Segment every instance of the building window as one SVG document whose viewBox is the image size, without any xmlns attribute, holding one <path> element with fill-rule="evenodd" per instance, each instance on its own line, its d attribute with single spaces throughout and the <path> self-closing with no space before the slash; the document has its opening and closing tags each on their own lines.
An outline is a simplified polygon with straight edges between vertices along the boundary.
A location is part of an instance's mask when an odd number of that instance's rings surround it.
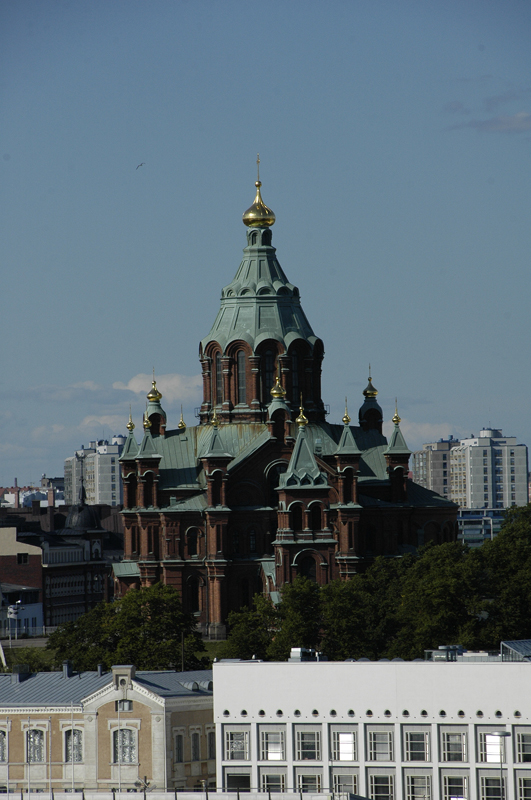
<svg viewBox="0 0 531 800">
<path fill-rule="evenodd" d="M 420 732 L 406 731 L 405 736 L 405 761 L 430 761 L 429 748 L 429 734 L 426 732 Z"/>
<path fill-rule="evenodd" d="M 393 739 L 391 731 L 369 731 L 369 761 L 389 761 L 393 760 Z"/>
<path fill-rule="evenodd" d="M 531 778 L 518 777 L 518 800 L 531 800 Z"/>
<path fill-rule="evenodd" d="M 298 790 L 303 793 L 311 793 L 313 794 L 321 792 L 321 776 L 317 774 L 312 775 L 298 775 Z"/>
<path fill-rule="evenodd" d="M 209 731 L 207 735 L 208 759 L 213 761 L 216 757 L 216 746 L 215 731 Z"/>
<path fill-rule="evenodd" d="M 6 731 L 0 729 L 0 763 L 5 763 L 7 760 L 7 742 Z"/>
<path fill-rule="evenodd" d="M 345 793 L 357 794 L 357 775 L 353 774 L 333 774 L 333 789 L 334 793 L 342 794 Z"/>
<path fill-rule="evenodd" d="M 483 777 L 482 775 L 480 782 L 480 800 L 503 800 L 504 790 L 503 785 L 500 792 L 500 777 Z"/>
<path fill-rule="evenodd" d="M 285 756 L 284 733 L 280 731 L 261 731 L 261 760 L 284 760 Z"/>
<path fill-rule="evenodd" d="M 250 553 L 255 553 L 257 550 L 257 543 L 256 532 L 253 528 L 249 532 L 249 549 Z"/>
<path fill-rule="evenodd" d="M 466 747 L 466 733 L 444 732 L 442 734 L 442 760 L 446 762 L 455 761 L 463 762 L 467 760 Z"/>
<path fill-rule="evenodd" d="M 421 798 L 423 800 L 430 800 L 431 794 L 431 781 L 429 776 L 423 776 L 419 775 L 413 776 L 408 775 L 406 778 L 406 790 L 407 800 L 417 800 L 417 798 Z"/>
<path fill-rule="evenodd" d="M 466 800 L 467 796 L 467 777 L 463 776 L 443 776 L 443 800 Z"/>
<path fill-rule="evenodd" d="M 244 731 L 240 732 L 228 731 L 225 738 L 225 760 L 249 760 L 249 737 L 248 732 Z"/>
<path fill-rule="evenodd" d="M 221 355 L 218 351 L 215 356 L 215 404 L 218 405 L 222 404 L 223 394 L 222 366 L 221 359 Z"/>
<path fill-rule="evenodd" d="M 320 733 L 316 731 L 297 731 L 297 760 L 320 760 Z"/>
<path fill-rule="evenodd" d="M 369 775 L 369 795 L 372 800 L 393 800 L 394 796 L 394 776 L 390 775 Z"/>
<path fill-rule="evenodd" d="M 484 732 L 479 732 L 479 762 L 499 763 L 505 761 L 505 744 L 504 737 L 502 737 Z"/>
<path fill-rule="evenodd" d="M 270 392 L 274 383 L 275 361 L 275 357 L 272 350 L 266 350 L 264 358 L 264 388 L 265 392 L 264 397 L 264 403 L 270 403 Z"/>
<path fill-rule="evenodd" d="M 137 759 L 136 754 L 136 731 L 124 728 L 113 731 L 113 763 L 129 764 L 136 763 Z"/>
<path fill-rule="evenodd" d="M 65 731 L 65 761 L 68 763 L 79 763 L 83 761 L 83 734 L 82 730 L 76 729 L 71 729 Z"/>
<path fill-rule="evenodd" d="M 201 757 L 200 750 L 200 733 L 194 732 L 191 736 L 191 761 L 200 761 Z"/>
<path fill-rule="evenodd" d="M 182 734 L 175 734 L 175 753 L 174 757 L 176 763 L 184 763 L 184 738 Z"/>
<path fill-rule="evenodd" d="M 345 732 L 333 731 L 332 736 L 332 759 L 338 761 L 353 761 L 357 760 L 356 735 L 354 731 Z"/>
<path fill-rule="evenodd" d="M 285 792 L 285 775 L 281 773 L 279 774 L 261 774 L 261 785 L 262 791 L 269 792 Z"/>
<path fill-rule="evenodd" d="M 245 353 L 240 350 L 237 354 L 237 402 L 240 404 L 245 404 L 246 402 L 245 357 Z"/>
<path fill-rule="evenodd" d="M 115 702 L 115 707 L 116 711 L 133 711 L 133 700 L 119 700 Z"/>
<path fill-rule="evenodd" d="M 27 763 L 40 763 L 44 762 L 44 731 L 35 729 L 31 729 L 26 732 L 27 758 Z"/>
<path fill-rule="evenodd" d="M 29 558 L 28 553 L 17 553 L 17 564 L 20 565 L 28 564 L 29 562 Z"/>
<path fill-rule="evenodd" d="M 531 733 L 517 733 L 517 761 L 521 763 L 524 762 L 531 762 Z"/>
</svg>

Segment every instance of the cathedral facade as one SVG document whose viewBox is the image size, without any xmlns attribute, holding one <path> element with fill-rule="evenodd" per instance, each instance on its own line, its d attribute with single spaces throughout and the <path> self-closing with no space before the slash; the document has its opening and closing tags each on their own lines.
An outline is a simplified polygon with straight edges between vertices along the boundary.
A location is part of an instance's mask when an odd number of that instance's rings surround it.
<svg viewBox="0 0 531 800">
<path fill-rule="evenodd" d="M 224 638 L 228 612 L 249 605 L 255 592 L 264 593 L 277 602 L 281 586 L 302 574 L 322 585 L 336 579 L 348 579 L 379 555 L 398 556 L 430 541 L 439 542 L 455 540 L 457 506 L 408 479 L 409 455 L 396 410 L 389 442 L 382 434 L 383 413 L 370 377 L 355 427 L 346 411 L 341 424 L 330 424 L 321 395 L 321 375 L 324 347 L 305 316 L 297 287 L 291 284 L 280 266 L 272 240 L 273 212 L 262 202 L 260 180 L 256 181 L 256 200 L 243 216 L 247 239 L 243 259 L 232 282 L 222 290 L 220 309 L 209 334 L 199 344 L 204 389 L 198 425 L 187 428 L 182 417 L 175 428 L 169 429 L 160 391 L 153 380 L 143 424 L 143 438 L 139 444 L 130 418 L 129 434 L 120 460 L 124 485 L 125 560 L 114 567 L 116 593 L 162 581 L 181 591 L 184 606 L 195 615 L 205 637 Z"/>
</svg>

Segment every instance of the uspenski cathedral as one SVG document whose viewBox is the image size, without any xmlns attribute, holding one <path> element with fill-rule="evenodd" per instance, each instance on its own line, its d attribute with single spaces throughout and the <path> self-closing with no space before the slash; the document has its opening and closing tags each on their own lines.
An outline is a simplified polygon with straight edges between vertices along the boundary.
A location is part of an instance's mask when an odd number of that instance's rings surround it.
<svg viewBox="0 0 531 800">
<path fill-rule="evenodd" d="M 124 486 L 125 559 L 114 567 L 116 593 L 162 581 L 180 590 L 185 608 L 194 613 L 203 636 L 214 639 L 225 637 L 228 612 L 250 605 L 254 593 L 264 593 L 277 602 L 281 586 L 301 574 L 322 585 L 336 579 L 346 580 L 380 555 L 394 557 L 416 550 L 422 543 L 452 541 L 456 535 L 456 505 L 408 479 L 409 454 L 396 409 L 389 442 L 382 432 L 383 412 L 370 376 L 354 427 L 346 409 L 341 424 L 330 424 L 320 391 L 324 343 L 316 336 L 301 307 L 299 291 L 286 277 L 272 245 L 273 212 L 262 202 L 260 179 L 256 180 L 256 199 L 243 216 L 247 240 L 244 256 L 232 282 L 222 289 L 219 313 L 199 349 L 203 380 L 203 398 L 197 426 L 186 426 L 182 415 L 175 428 L 170 429 L 155 379 L 148 394 L 141 443 L 136 440 L 132 419 L 128 425 L 129 434 L 120 459 Z"/>
</svg>

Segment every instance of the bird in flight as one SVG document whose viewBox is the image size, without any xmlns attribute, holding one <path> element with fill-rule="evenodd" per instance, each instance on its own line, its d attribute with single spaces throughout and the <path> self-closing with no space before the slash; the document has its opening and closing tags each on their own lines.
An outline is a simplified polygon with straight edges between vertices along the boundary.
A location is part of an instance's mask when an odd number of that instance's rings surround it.
<svg viewBox="0 0 531 800">
<path fill-rule="evenodd" d="M 143 162 L 139 164 L 136 168 L 137 171 L 139 167 L 140 169 L 140 167 L 145 165 L 145 162 Z"/>
</svg>

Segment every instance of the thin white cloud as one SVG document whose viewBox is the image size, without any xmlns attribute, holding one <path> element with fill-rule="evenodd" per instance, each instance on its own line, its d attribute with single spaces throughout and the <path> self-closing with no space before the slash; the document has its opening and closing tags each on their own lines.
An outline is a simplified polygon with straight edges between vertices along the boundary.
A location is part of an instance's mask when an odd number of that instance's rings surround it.
<svg viewBox="0 0 531 800">
<path fill-rule="evenodd" d="M 96 428 L 100 431 L 103 426 L 109 428 L 113 431 L 119 431 L 125 428 L 127 421 L 127 416 L 123 415 L 101 414 L 103 415 L 93 414 L 85 417 L 78 426 L 80 430 L 84 430 L 92 428 Z"/>
<path fill-rule="evenodd" d="M 201 396 L 202 388 L 202 375 L 190 376 L 170 373 L 156 376 L 157 386 L 164 398 L 162 402 L 179 403 L 198 402 Z M 119 382 L 113 383 L 113 389 L 130 391 L 136 394 L 145 395 L 151 390 L 152 375 L 140 373 L 132 378 L 127 383 Z"/>
<path fill-rule="evenodd" d="M 450 126 L 448 130 L 453 130 L 467 128 L 471 128 L 485 132 L 518 133 L 531 130 L 531 114 L 526 112 L 519 112 L 513 115 L 501 116 L 494 117 L 486 120 L 479 120 L 475 119 L 465 122 Z"/>
</svg>

